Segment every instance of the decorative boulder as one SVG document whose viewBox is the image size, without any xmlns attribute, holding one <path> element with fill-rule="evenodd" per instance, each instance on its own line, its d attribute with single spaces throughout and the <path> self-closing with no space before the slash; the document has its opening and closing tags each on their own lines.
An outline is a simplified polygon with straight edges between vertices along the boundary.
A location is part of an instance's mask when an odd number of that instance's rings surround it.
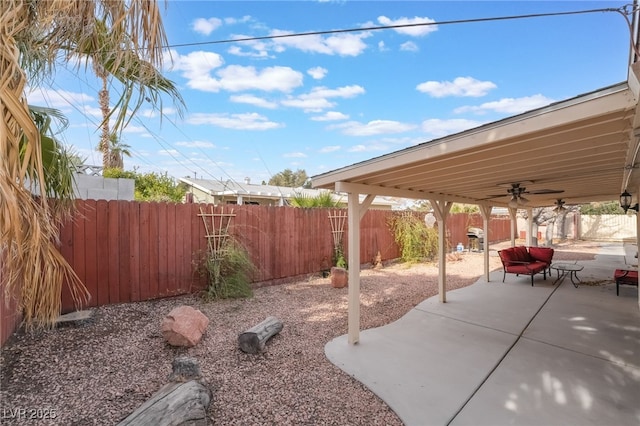
<svg viewBox="0 0 640 426">
<path fill-rule="evenodd" d="M 200 311 L 188 306 L 180 306 L 172 310 L 162 321 L 162 333 L 167 342 L 173 346 L 184 346 L 188 347 L 195 346 L 200 340 L 210 320 Z"/>
<path fill-rule="evenodd" d="M 331 283 L 334 288 L 342 288 L 348 286 L 348 273 L 345 268 L 335 267 L 331 267 Z"/>
</svg>

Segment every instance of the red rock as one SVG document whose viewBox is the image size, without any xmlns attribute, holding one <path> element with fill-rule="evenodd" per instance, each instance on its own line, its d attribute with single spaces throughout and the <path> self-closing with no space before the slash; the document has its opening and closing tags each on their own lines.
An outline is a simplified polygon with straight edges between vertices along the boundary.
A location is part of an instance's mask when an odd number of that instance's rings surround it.
<svg viewBox="0 0 640 426">
<path fill-rule="evenodd" d="M 335 267 L 331 267 L 331 283 L 334 288 L 342 288 L 348 286 L 348 273 L 345 268 Z"/>
<path fill-rule="evenodd" d="M 188 347 L 195 346 L 200 340 L 209 323 L 209 319 L 200 311 L 189 306 L 181 306 L 173 309 L 170 313 L 166 315 L 162 322 L 162 333 L 167 342 L 171 345 L 176 346 L 184 346 Z"/>
</svg>

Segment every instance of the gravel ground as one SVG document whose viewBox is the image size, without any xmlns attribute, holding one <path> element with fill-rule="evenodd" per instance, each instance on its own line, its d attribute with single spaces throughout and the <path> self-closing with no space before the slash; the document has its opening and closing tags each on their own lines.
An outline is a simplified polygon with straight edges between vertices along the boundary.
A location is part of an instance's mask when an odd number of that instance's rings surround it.
<svg viewBox="0 0 640 426">
<path fill-rule="evenodd" d="M 347 331 L 347 288 L 332 289 L 329 279 L 317 277 L 289 284 L 257 289 L 252 299 L 204 303 L 196 294 L 155 301 L 107 306 L 94 309 L 94 318 L 81 324 L 60 327 L 54 330 L 15 334 L 2 348 L 1 357 L 0 424 L 113 425 L 126 417 L 167 382 L 172 360 L 179 355 L 195 356 L 213 394 L 209 415 L 213 425 L 401 425 L 400 421 L 387 405 L 358 382 L 331 364 L 324 356 L 324 344 Z M 437 294 L 437 264 L 412 265 L 390 264 L 379 270 L 364 269 L 361 276 L 361 328 L 365 329 L 387 324 L 399 318 L 424 299 Z M 201 342 L 194 348 L 174 348 L 165 343 L 160 331 L 161 320 L 172 308 L 185 304 L 200 309 L 211 321 Z M 263 353 L 255 355 L 244 354 L 237 347 L 237 335 L 268 317 L 275 316 L 285 324 L 282 332 L 270 339 Z M 448 290 L 471 285 L 482 273 L 483 255 L 467 252 L 461 259 L 447 262 Z M 554 260 L 589 260 L 597 250 L 596 244 L 579 243 L 558 247 Z M 22 420 L 10 419 L 17 408 L 40 417 L 55 415 L 55 419 Z M 500 268 L 498 256 L 491 256 L 490 269 Z"/>
</svg>

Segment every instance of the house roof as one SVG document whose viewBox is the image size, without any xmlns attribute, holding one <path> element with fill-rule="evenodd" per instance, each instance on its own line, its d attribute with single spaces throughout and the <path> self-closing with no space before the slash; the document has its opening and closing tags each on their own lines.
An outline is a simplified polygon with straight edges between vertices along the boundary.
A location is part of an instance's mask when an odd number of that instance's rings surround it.
<svg viewBox="0 0 640 426">
<path fill-rule="evenodd" d="M 556 190 L 564 192 L 551 194 L 525 194 L 530 207 L 551 206 L 560 197 L 568 204 L 596 201 L 617 200 L 621 192 L 627 188 L 634 194 L 640 184 L 640 175 L 635 171 L 638 166 L 638 137 L 635 130 L 640 124 L 637 111 L 639 87 L 637 64 L 631 67 L 628 81 L 459 133 L 431 141 L 312 177 L 312 187 L 362 193 L 419 199 L 444 200 L 472 204 L 507 206 L 510 197 L 507 191 L 513 183 L 520 183 L 527 191 Z"/>
<path fill-rule="evenodd" d="M 261 185 L 242 182 L 242 183 L 230 180 L 225 181 L 219 180 L 181 178 L 178 180 L 213 196 L 241 196 L 249 198 L 274 199 L 290 199 L 301 194 L 310 197 L 315 197 L 321 192 L 327 190 L 296 187 L 298 188 L 269 185 Z M 398 205 L 397 201 L 381 197 L 377 197 L 371 205 L 378 206 L 394 207 Z M 334 200 L 346 203 L 347 198 L 344 194 L 333 193 Z"/>
</svg>

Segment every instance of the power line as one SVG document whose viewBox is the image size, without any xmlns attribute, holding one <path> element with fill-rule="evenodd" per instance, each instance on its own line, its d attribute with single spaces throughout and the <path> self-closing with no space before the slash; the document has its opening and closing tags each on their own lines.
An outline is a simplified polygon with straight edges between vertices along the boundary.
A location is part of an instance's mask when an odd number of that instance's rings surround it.
<svg viewBox="0 0 640 426">
<path fill-rule="evenodd" d="M 264 36 L 248 37 L 187 43 L 172 44 L 161 47 L 168 48 L 185 47 L 205 45 L 267 40 L 274 39 L 309 36 L 346 33 L 383 30 L 402 28 L 407 28 L 440 25 L 445 25 L 510 20 L 572 15 L 593 13 L 612 12 L 620 13 L 624 16 L 633 12 L 633 5 L 626 5 L 619 8 L 608 8 L 561 12 L 555 12 L 505 16 L 501 17 L 479 18 L 433 22 L 428 22 L 404 24 L 377 26 L 331 30 L 305 32 Z"/>
</svg>

